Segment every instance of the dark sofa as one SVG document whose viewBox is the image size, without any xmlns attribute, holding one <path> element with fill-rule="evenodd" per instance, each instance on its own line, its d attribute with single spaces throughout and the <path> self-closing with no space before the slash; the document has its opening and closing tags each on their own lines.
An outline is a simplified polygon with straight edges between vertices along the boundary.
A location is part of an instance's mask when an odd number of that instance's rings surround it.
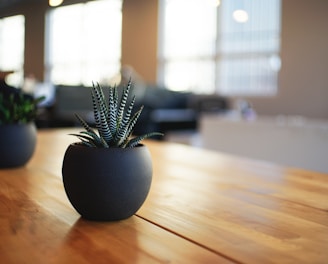
<svg viewBox="0 0 328 264">
<path fill-rule="evenodd" d="M 203 112 L 219 112 L 226 111 L 229 107 L 229 103 L 227 99 L 216 95 L 197 95 L 192 93 L 171 91 L 163 88 L 148 85 L 142 95 L 138 97 L 135 103 L 135 110 L 143 105 L 144 109 L 134 129 L 134 134 L 142 134 L 153 131 L 163 132 L 164 134 L 169 131 L 176 130 L 196 130 L 197 128 L 199 115 Z M 93 121 L 92 104 L 90 94 L 90 87 L 78 86 L 57 85 L 55 88 L 55 98 L 53 105 L 49 106 L 44 110 L 37 123 L 41 127 L 58 127 L 79 126 L 74 114 L 77 113 L 83 117 L 87 122 L 93 125 Z M 131 94 L 135 94 L 132 89 Z"/>
</svg>

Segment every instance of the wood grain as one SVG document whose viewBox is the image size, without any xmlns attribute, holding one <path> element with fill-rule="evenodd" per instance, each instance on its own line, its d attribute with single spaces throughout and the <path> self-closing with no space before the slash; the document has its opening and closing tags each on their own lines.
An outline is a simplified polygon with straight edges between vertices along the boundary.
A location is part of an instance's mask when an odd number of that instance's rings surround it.
<svg viewBox="0 0 328 264">
<path fill-rule="evenodd" d="M 123 221 L 115 222 L 92 222 L 81 219 L 72 207 L 66 197 L 61 179 L 61 165 L 66 146 L 75 138 L 66 136 L 66 130 L 58 131 L 42 131 L 39 136 L 37 149 L 33 158 L 26 167 L 15 169 L 6 169 L 0 170 L 0 263 L 117 263 L 235 263 L 200 246 L 178 236 L 139 217 L 135 216 Z"/>
<path fill-rule="evenodd" d="M 139 211 L 139 215 L 172 231 L 192 241 L 196 241 L 212 251 L 220 253 L 242 263 L 328 263 L 328 175 L 302 170 L 283 168 L 273 164 L 243 159 L 180 145 L 152 143 L 151 148 L 155 163 L 154 180 L 150 195 L 145 204 Z"/>
<path fill-rule="evenodd" d="M 309 171 L 283 167 L 273 164 L 255 161 L 170 143 L 151 141 L 146 141 L 153 158 L 154 175 L 150 193 L 145 203 L 135 216 L 123 221 L 104 223 L 91 222 L 81 219 L 72 207 L 66 197 L 61 178 L 61 167 L 64 153 L 68 145 L 77 140 L 68 134 L 74 131 L 68 129 L 40 130 L 36 151 L 32 159 L 24 168 L 0 170 L 0 263 L 7 263 L 328 263 L 328 175 Z"/>
</svg>

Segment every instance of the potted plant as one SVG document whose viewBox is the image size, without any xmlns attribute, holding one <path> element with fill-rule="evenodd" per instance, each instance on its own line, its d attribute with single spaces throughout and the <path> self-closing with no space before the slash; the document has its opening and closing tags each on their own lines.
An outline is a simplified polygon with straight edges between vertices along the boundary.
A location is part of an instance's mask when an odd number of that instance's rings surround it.
<svg viewBox="0 0 328 264">
<path fill-rule="evenodd" d="M 85 219 L 99 221 L 111 221 L 124 219 L 130 217 L 141 207 L 147 196 L 150 188 L 152 177 L 152 163 L 150 153 L 147 147 L 140 143 L 143 139 L 163 134 L 155 132 L 133 137 L 132 131 L 142 111 L 142 107 L 136 112 L 132 113 L 134 107 L 135 97 L 128 103 L 129 92 L 131 87 L 131 79 L 123 89 L 121 96 L 119 96 L 117 87 L 110 86 L 108 90 L 108 100 L 104 93 L 103 89 L 98 85 L 93 84 L 91 88 L 91 94 L 95 124 L 95 130 L 77 114 L 75 115 L 85 130 L 77 134 L 71 134 L 80 138 L 80 142 L 70 144 L 66 150 L 63 161 L 62 172 L 64 186 L 68 199 L 79 214 Z"/>
<path fill-rule="evenodd" d="M 10 86 L 1 85 L 0 94 L 0 168 L 7 168 L 23 166 L 27 163 L 34 153 L 36 142 L 36 127 L 34 122 L 37 112 L 38 103 L 43 100 L 43 97 L 35 98 L 22 92 L 18 89 Z"/>
</svg>

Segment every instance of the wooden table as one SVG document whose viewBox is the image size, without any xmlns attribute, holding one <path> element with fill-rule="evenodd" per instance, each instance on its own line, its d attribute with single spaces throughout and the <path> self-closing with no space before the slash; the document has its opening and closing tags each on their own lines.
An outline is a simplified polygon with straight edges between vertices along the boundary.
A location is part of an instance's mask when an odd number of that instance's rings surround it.
<svg viewBox="0 0 328 264">
<path fill-rule="evenodd" d="M 145 142 L 152 153 L 154 170 L 152 187 L 147 200 L 134 217 L 118 222 L 90 222 L 82 219 L 71 206 L 65 194 L 61 178 L 61 168 L 63 156 L 67 146 L 76 139 L 68 134 L 70 130 L 61 129 L 39 131 L 37 149 L 31 161 L 24 168 L 0 170 L 0 263 L 162 263 L 318 263 L 328 263 L 328 175 L 314 172 L 282 167 L 276 165 L 244 159 L 176 144 L 150 141 Z"/>
</svg>

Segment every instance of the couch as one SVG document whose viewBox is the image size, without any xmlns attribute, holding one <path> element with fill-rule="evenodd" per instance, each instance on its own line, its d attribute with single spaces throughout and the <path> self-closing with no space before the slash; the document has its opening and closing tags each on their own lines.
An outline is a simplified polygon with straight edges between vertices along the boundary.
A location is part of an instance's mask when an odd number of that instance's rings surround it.
<svg viewBox="0 0 328 264">
<path fill-rule="evenodd" d="M 148 85 L 143 93 L 137 97 L 135 104 L 135 110 L 143 105 L 144 109 L 134 129 L 134 134 L 144 134 L 152 131 L 156 131 L 165 133 L 174 130 L 196 130 L 198 126 L 199 115 L 203 112 L 221 112 L 229 109 L 229 103 L 227 99 L 216 95 L 199 95 L 188 92 L 178 92 L 155 86 Z M 81 115 L 89 124 L 93 125 L 94 123 L 90 93 L 90 87 L 80 86 L 55 85 L 55 97 L 52 105 L 48 105 L 42 112 L 37 123 L 41 127 L 58 127 L 79 126 L 74 113 Z M 135 94 L 132 87 L 131 94 Z"/>
</svg>

